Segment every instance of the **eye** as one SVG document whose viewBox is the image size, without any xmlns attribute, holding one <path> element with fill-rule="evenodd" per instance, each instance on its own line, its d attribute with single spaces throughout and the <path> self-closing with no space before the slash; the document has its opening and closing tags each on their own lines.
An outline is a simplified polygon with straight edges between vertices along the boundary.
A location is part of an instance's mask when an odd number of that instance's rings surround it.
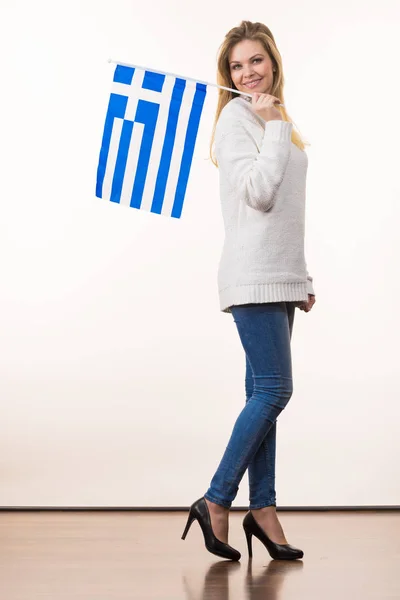
<svg viewBox="0 0 400 600">
<path fill-rule="evenodd" d="M 256 62 L 261 62 L 263 59 L 260 57 L 256 58 L 255 57 L 252 61 L 253 63 Z M 240 64 L 236 64 L 232 66 L 232 70 L 237 70 L 236 68 L 241 66 Z"/>
</svg>

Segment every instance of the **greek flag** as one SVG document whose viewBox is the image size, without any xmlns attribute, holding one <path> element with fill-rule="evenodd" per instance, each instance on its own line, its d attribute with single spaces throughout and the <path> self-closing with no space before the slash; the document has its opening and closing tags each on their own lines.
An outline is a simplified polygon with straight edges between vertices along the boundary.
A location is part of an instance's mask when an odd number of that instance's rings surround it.
<svg viewBox="0 0 400 600">
<path fill-rule="evenodd" d="M 120 204 L 176 218 L 181 216 L 199 125 L 208 85 L 176 76 L 148 70 L 141 67 L 133 67 L 117 64 L 115 69 L 102 140 L 97 173 L 96 196 Z"/>
</svg>

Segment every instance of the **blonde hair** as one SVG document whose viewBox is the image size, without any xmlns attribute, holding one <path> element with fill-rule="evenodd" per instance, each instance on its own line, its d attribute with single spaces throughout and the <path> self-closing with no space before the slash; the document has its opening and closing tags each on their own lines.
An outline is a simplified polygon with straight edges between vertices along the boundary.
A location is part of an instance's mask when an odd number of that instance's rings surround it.
<svg viewBox="0 0 400 600">
<path fill-rule="evenodd" d="M 240 25 L 232 29 L 226 34 L 225 39 L 220 47 L 217 62 L 217 84 L 226 87 L 237 89 L 232 80 L 229 63 L 230 52 L 235 45 L 243 40 L 252 40 L 261 42 L 265 50 L 270 56 L 273 66 L 276 70 L 274 74 L 273 84 L 270 94 L 279 98 L 284 105 L 284 80 L 281 55 L 278 50 L 272 33 L 266 25 L 258 22 L 242 21 Z M 212 131 L 210 146 L 210 157 L 214 165 L 218 167 L 213 151 L 216 127 L 221 111 L 231 99 L 240 95 L 223 89 L 218 88 L 218 101 L 216 113 Z M 298 133 L 293 128 L 291 139 L 294 144 L 303 151 L 308 142 L 304 142 Z M 283 120 L 295 124 L 288 114 L 285 108 L 277 106 L 276 108 L 280 111 Z"/>
</svg>

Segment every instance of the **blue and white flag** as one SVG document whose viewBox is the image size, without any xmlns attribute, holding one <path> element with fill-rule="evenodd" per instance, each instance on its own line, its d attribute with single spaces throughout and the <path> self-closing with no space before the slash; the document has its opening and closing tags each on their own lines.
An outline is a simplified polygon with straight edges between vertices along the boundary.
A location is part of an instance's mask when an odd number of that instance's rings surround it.
<svg viewBox="0 0 400 600">
<path fill-rule="evenodd" d="M 120 204 L 176 218 L 181 216 L 200 120 L 207 89 L 206 84 L 141 68 L 116 64 L 104 129 L 97 173 L 96 196 Z"/>
</svg>

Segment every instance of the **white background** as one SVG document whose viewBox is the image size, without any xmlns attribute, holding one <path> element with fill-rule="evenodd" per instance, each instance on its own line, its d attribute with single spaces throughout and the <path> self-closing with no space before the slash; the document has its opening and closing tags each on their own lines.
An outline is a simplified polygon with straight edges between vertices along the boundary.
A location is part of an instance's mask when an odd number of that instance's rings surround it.
<svg viewBox="0 0 400 600">
<path fill-rule="evenodd" d="M 244 403 L 244 356 L 231 316 L 219 312 L 216 275 L 224 235 L 218 195 L 218 172 L 208 159 L 208 145 L 217 96 L 210 91 L 202 120 L 181 221 L 104 202 L 94 196 L 97 163 L 113 70 L 108 57 L 215 82 L 217 50 L 228 30 L 244 19 L 264 22 L 272 29 L 283 59 L 286 108 L 308 142 L 306 249 L 308 269 L 314 280 L 317 302 L 309 314 L 297 310 L 292 342 L 294 394 L 278 425 L 277 481 L 278 505 L 400 505 L 399 440 L 400 395 L 398 347 L 399 333 L 399 226 L 400 218 L 398 80 L 400 5 L 396 2 L 365 3 L 361 0 L 327 2 L 246 3 L 237 0 L 203 1 L 71 0 L 67 2 L 2 0 L 0 18 L 1 61 L 0 378 L 0 506 L 186 506 L 204 494 L 222 455 L 235 420 Z M 247 474 L 233 505 L 244 506 L 248 503 Z"/>
</svg>

